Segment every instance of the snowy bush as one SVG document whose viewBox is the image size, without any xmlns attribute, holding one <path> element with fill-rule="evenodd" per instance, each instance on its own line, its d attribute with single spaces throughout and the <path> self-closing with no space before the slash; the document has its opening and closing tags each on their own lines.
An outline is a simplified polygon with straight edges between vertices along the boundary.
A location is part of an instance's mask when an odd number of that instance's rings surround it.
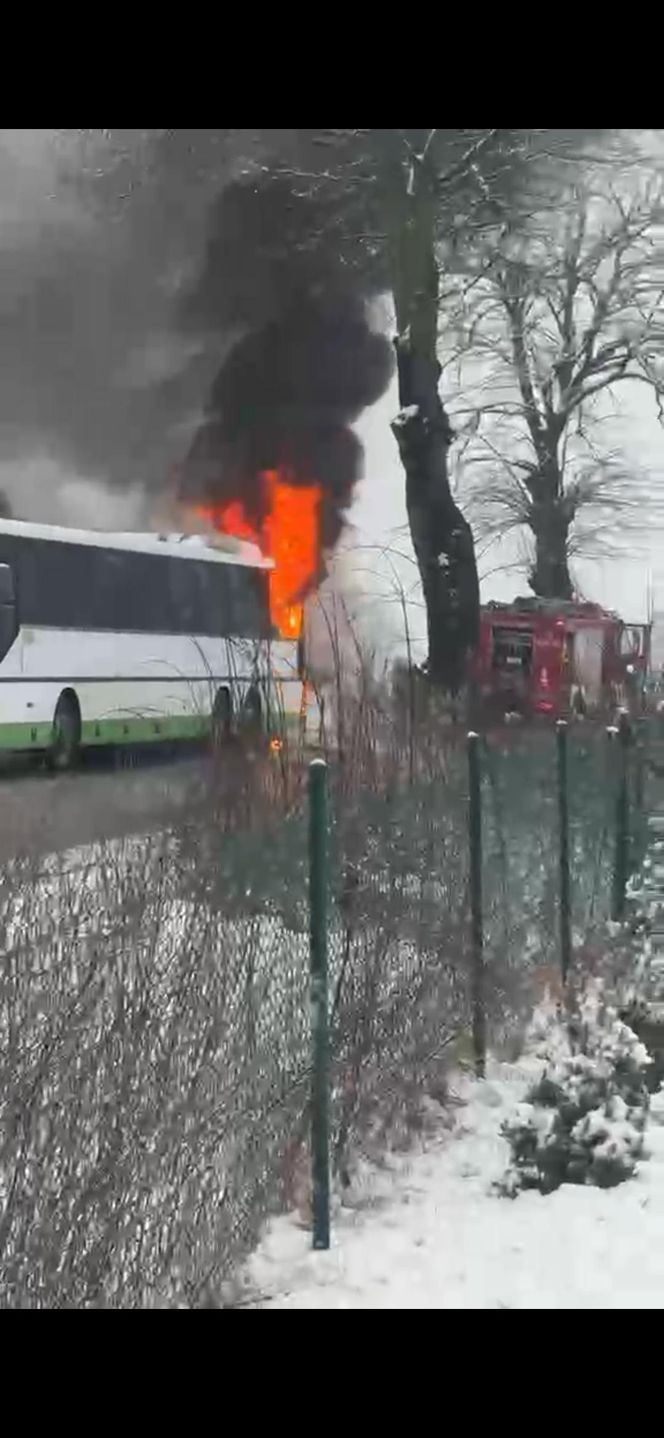
<svg viewBox="0 0 664 1438">
<path fill-rule="evenodd" d="M 649 1100 L 646 1076 L 651 1061 L 646 1050 L 633 1031 L 610 1011 L 601 1017 L 585 1008 L 572 1039 L 561 1023 L 551 1028 L 546 1043 L 545 1068 L 526 1094 L 526 1100 L 505 1123 L 502 1130 L 512 1149 L 512 1163 L 500 1189 L 511 1196 L 526 1188 L 549 1194 L 565 1182 L 610 1188 L 631 1176 L 642 1153 Z"/>
<path fill-rule="evenodd" d="M 651 1093 L 656 1092 L 664 1081 L 664 962 L 659 943 L 651 933 L 652 919 L 647 917 L 637 928 L 633 922 L 630 961 L 625 967 L 625 972 L 616 988 L 620 998 L 620 1016 L 633 1030 L 646 1047 L 652 1061 L 648 1073 L 648 1086 Z"/>
</svg>

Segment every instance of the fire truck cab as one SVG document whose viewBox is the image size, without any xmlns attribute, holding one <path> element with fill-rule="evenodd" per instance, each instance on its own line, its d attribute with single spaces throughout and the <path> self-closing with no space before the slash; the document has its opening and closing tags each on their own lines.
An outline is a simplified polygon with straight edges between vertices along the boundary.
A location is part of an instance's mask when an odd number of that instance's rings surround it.
<svg viewBox="0 0 664 1438">
<path fill-rule="evenodd" d="M 623 706 L 635 709 L 641 705 L 649 659 L 650 625 L 624 623 L 617 615 L 591 603 L 555 601 L 518 597 L 512 604 L 490 603 L 481 610 L 480 641 L 472 663 L 472 676 L 480 698 L 487 707 L 528 716 L 540 715 L 560 717 L 576 714 L 610 713 Z"/>
</svg>

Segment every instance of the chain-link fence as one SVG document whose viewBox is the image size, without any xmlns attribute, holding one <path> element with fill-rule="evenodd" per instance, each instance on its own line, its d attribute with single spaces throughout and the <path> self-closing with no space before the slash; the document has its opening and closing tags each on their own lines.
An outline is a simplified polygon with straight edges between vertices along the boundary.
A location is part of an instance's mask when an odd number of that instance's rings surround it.
<svg viewBox="0 0 664 1438">
<path fill-rule="evenodd" d="M 198 1306 L 217 1300 L 271 1213 L 308 1204 L 311 1062 L 306 772 L 282 755 L 268 767 L 229 765 L 208 772 L 174 831 L 113 843 L 47 865 L 17 860 L 2 873 L 0 929 L 0 1306 Z M 464 739 L 422 746 L 415 766 L 385 764 L 373 738 L 369 765 L 354 751 L 353 769 L 330 762 L 329 890 L 331 1151 L 335 1176 L 343 1185 L 357 1155 L 408 1141 L 422 1121 L 423 1099 L 444 1100 L 450 1067 L 467 1053 L 472 1014 L 467 767 Z M 518 1033 L 542 977 L 556 967 L 559 943 L 559 814 L 555 742 L 550 732 L 522 732 L 482 740 L 484 991 L 490 1043 L 508 1044 Z M 579 729 L 569 735 L 570 879 L 575 962 L 582 963 L 610 909 L 616 847 L 616 751 L 603 734 Z"/>
</svg>

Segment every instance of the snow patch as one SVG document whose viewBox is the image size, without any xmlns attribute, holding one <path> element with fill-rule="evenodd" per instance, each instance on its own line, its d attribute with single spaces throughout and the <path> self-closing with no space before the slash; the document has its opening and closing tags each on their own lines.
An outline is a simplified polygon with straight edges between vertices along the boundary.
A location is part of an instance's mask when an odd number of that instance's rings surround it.
<svg viewBox="0 0 664 1438">
<path fill-rule="evenodd" d="M 632 1181 L 613 1189 L 564 1185 L 549 1197 L 527 1191 L 515 1202 L 496 1196 L 491 1186 L 505 1169 L 509 1148 L 500 1134 L 501 1123 L 518 1103 L 534 1072 L 532 1054 L 519 1065 L 490 1064 L 487 1083 L 464 1079 L 461 1096 L 466 1100 L 455 1130 L 407 1162 L 390 1162 L 379 1175 L 380 1202 L 350 1211 L 340 1206 L 335 1216 L 330 1254 L 311 1253 L 311 1236 L 288 1218 L 274 1221 L 249 1266 L 246 1282 L 261 1306 L 270 1309 L 610 1309 L 627 1307 L 657 1309 L 664 1305 L 664 1093 L 653 1096 L 653 1131 L 648 1134 L 650 1158 Z M 616 1141 L 625 1118 L 618 1103 L 605 1142 Z"/>
</svg>

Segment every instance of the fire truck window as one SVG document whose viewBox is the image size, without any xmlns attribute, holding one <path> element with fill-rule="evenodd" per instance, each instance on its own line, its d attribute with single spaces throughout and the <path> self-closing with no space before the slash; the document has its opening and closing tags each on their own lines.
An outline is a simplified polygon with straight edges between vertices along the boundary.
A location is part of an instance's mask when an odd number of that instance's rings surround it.
<svg viewBox="0 0 664 1438">
<path fill-rule="evenodd" d="M 626 628 L 621 630 L 620 639 L 620 652 L 623 657 L 632 656 L 639 656 L 641 651 L 641 635 L 639 630 Z"/>
<path fill-rule="evenodd" d="M 532 661 L 532 637 L 530 633 L 505 630 L 493 630 L 493 668 L 528 675 L 531 669 Z"/>
</svg>

